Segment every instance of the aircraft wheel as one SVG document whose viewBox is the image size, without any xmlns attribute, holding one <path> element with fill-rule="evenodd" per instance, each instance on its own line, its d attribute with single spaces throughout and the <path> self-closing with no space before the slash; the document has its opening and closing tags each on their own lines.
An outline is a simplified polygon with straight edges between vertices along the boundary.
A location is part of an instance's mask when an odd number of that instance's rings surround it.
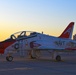
<svg viewBox="0 0 76 75">
<path fill-rule="evenodd" d="M 11 56 L 7 56 L 6 59 L 7 61 L 11 62 L 13 59 L 13 57 Z"/>
<path fill-rule="evenodd" d="M 39 50 L 35 51 L 37 50 L 33 51 L 33 53 L 31 53 L 31 59 L 36 59 L 40 57 L 41 53 Z"/>
<path fill-rule="evenodd" d="M 30 54 L 31 59 L 36 59 L 36 53 L 33 49 Z"/>
<path fill-rule="evenodd" d="M 59 55 L 57 55 L 56 58 L 57 61 L 61 61 L 61 56 Z"/>
<path fill-rule="evenodd" d="M 31 59 L 35 59 L 37 58 L 31 55 Z"/>
<path fill-rule="evenodd" d="M 36 53 L 36 58 L 40 58 L 41 54 L 40 50 L 37 50 Z"/>
</svg>

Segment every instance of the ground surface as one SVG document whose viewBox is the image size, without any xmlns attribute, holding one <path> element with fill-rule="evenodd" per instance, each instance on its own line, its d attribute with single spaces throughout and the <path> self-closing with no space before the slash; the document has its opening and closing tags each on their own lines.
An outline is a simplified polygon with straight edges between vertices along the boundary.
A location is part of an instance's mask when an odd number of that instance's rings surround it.
<svg viewBox="0 0 76 75">
<path fill-rule="evenodd" d="M 17 56 L 18 57 L 15 56 L 13 61 L 12 62 L 8 62 L 6 61 L 4 56 L 0 56 L 0 75 L 76 75 L 76 54 L 74 53 L 73 55 L 73 53 L 70 55 L 66 55 L 68 54 L 64 55 L 63 53 L 62 58 L 64 59 L 60 62 L 56 62 L 55 60 L 50 59 L 46 57 L 44 57 L 40 59 L 30 59 L 25 57 L 21 57 Z"/>
</svg>

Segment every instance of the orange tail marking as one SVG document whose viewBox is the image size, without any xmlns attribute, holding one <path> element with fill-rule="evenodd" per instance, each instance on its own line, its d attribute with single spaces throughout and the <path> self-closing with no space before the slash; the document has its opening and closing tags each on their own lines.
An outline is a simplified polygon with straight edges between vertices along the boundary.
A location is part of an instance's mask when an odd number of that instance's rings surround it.
<svg viewBox="0 0 76 75">
<path fill-rule="evenodd" d="M 60 38 L 71 38 L 72 36 L 73 29 L 74 25 L 74 22 L 71 22 L 63 32 L 59 37 Z"/>
</svg>

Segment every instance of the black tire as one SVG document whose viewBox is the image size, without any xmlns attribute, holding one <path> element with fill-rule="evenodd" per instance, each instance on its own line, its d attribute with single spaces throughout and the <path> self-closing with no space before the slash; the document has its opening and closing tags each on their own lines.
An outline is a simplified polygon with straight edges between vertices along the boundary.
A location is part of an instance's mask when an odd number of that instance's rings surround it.
<svg viewBox="0 0 76 75">
<path fill-rule="evenodd" d="M 36 59 L 36 57 L 33 57 L 31 54 L 31 59 Z"/>
<path fill-rule="evenodd" d="M 6 58 L 7 62 L 8 60 L 8 55 Z"/>
<path fill-rule="evenodd" d="M 13 59 L 13 57 L 11 56 L 7 56 L 6 59 L 7 61 L 11 62 Z"/>
<path fill-rule="evenodd" d="M 61 56 L 59 55 L 56 56 L 56 61 L 61 61 Z"/>
</svg>

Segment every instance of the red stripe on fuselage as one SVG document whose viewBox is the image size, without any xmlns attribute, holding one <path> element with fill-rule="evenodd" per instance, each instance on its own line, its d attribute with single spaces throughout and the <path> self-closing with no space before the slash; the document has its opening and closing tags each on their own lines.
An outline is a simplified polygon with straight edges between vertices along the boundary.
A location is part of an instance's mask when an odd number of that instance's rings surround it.
<svg viewBox="0 0 76 75">
<path fill-rule="evenodd" d="M 75 48 L 67 48 L 64 50 L 71 50 L 72 51 L 76 50 Z"/>
</svg>

